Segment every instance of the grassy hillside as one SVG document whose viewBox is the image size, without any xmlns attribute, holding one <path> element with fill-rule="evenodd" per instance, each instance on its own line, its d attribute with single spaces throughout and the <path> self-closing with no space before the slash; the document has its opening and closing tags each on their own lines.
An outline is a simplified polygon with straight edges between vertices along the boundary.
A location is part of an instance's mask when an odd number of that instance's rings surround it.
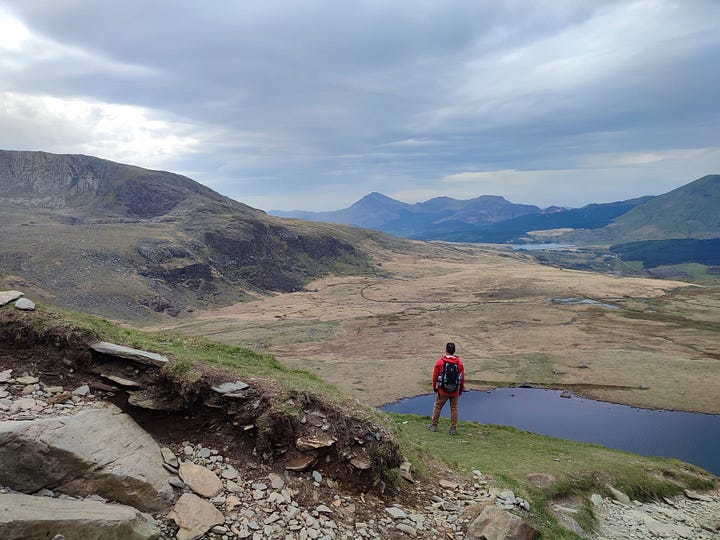
<svg viewBox="0 0 720 540">
<path fill-rule="evenodd" d="M 575 234 L 574 239 L 584 242 L 604 244 L 621 243 L 637 241 L 690 238 L 698 238 L 703 239 L 720 237 L 720 175 L 709 175 L 641 204 L 619 217 L 606 227 L 593 231 Z"/>
<path fill-rule="evenodd" d="M 479 470 L 499 489 L 511 489 L 531 503 L 529 519 L 547 539 L 578 538 L 574 534 L 562 528 L 549 508 L 554 501 L 579 507 L 578 520 L 589 530 L 594 519 L 589 498 L 592 493 L 609 494 L 607 484 L 611 484 L 634 498 L 642 501 L 680 493 L 684 488 L 711 489 L 717 479 L 696 467 L 674 460 L 643 457 L 599 446 L 546 437 L 507 427 L 460 422 L 458 438 L 441 432 L 432 433 L 424 429 L 429 418 L 410 415 L 389 415 L 362 405 L 314 375 L 304 371 L 287 369 L 271 356 L 201 338 L 182 336 L 167 332 L 149 333 L 126 328 L 86 314 L 66 310 L 54 311 L 41 305 L 38 312 L 25 314 L 9 311 L 10 307 L 0 308 L 0 318 L 3 322 L 0 338 L 6 360 L 12 349 L 8 344 L 22 345 L 23 352 L 50 344 L 57 355 L 64 356 L 67 350 L 92 337 L 168 355 L 172 360 L 168 373 L 175 385 L 186 386 L 215 369 L 272 390 L 264 394 L 270 408 L 266 416 L 290 419 L 303 417 L 302 409 L 288 405 L 289 396 L 304 395 L 306 401 L 324 405 L 322 410 L 329 414 L 330 407 L 348 416 L 347 429 L 352 429 L 352 422 L 371 423 L 381 427 L 395 440 L 387 441 L 391 448 L 398 445 L 404 456 L 412 462 L 418 483 L 435 482 L 436 471 L 449 469 L 452 473 L 471 482 L 471 471 Z M 404 489 L 401 479 L 397 479 L 396 498 L 408 497 L 404 504 L 415 504 L 416 493 Z M 224 425 L 228 424 L 226 413 L 222 411 Z M 539 484 L 535 479 L 539 476 L 545 480 Z M 235 448 L 253 448 L 238 444 Z"/>
<path fill-rule="evenodd" d="M 309 280 L 331 273 L 369 273 L 370 260 L 359 244 L 392 242 L 379 234 L 339 225 L 306 223 L 276 218 L 220 195 L 186 177 L 161 171 L 152 171 L 86 156 L 0 151 L 0 280 L 8 287 L 22 287 L 59 304 L 125 320 L 162 314 L 176 316 L 195 308 L 225 305 L 245 299 L 248 295 L 300 290 Z"/>
<path fill-rule="evenodd" d="M 558 212 L 527 214 L 488 225 L 471 227 L 466 224 L 453 221 L 438 224 L 431 229 L 421 231 L 411 235 L 412 238 L 440 240 L 462 242 L 477 242 L 500 243 L 516 241 L 530 231 L 567 228 L 576 229 L 596 229 L 608 225 L 614 219 L 651 198 L 646 197 L 626 201 L 602 204 L 591 204 L 581 208 L 557 211 Z"/>
<path fill-rule="evenodd" d="M 688 263 L 696 263 L 709 266 L 720 266 L 720 238 L 713 239 L 703 239 L 655 240 L 651 241 L 624 243 L 611 246 L 609 250 L 626 261 L 641 261 L 644 268 L 653 268 L 665 265 L 676 265 Z"/>
</svg>

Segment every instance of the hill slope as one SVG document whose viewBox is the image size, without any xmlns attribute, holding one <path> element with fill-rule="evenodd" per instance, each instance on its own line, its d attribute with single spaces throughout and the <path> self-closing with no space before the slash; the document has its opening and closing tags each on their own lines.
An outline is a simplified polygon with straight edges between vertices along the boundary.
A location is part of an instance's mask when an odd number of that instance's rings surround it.
<svg viewBox="0 0 720 540">
<path fill-rule="evenodd" d="M 641 204 L 619 217 L 606 227 L 582 236 L 582 240 L 600 243 L 614 243 L 653 240 L 691 238 L 703 239 L 720 237 L 720 175 L 708 175 Z"/>
<path fill-rule="evenodd" d="M 271 211 L 272 215 L 308 220 L 341 223 L 375 229 L 387 233 L 405 237 L 414 235 L 421 231 L 429 231 L 465 228 L 469 226 L 491 224 L 527 214 L 539 213 L 540 209 L 536 206 L 511 203 L 502 197 L 487 195 L 468 200 L 459 200 L 448 197 L 440 197 L 413 204 L 404 203 L 375 192 L 364 197 L 346 209 L 331 212 Z"/>
<path fill-rule="evenodd" d="M 284 221 L 221 195 L 182 175 L 143 169 L 83 155 L 57 155 L 38 152 L 0 151 L 0 277 L 9 285 L 31 287 L 58 303 L 120 318 L 134 318 L 157 312 L 175 315 L 192 306 L 224 305 L 241 299 L 248 293 L 298 290 L 309 280 L 332 271 L 366 272 L 369 260 L 357 243 L 370 238 L 367 232 L 345 227 Z"/>
<path fill-rule="evenodd" d="M 417 239 L 474 242 L 502 243 L 515 241 L 530 231 L 549 230 L 565 228 L 578 229 L 594 229 L 608 225 L 613 219 L 627 212 L 636 206 L 650 199 L 650 196 L 626 201 L 598 204 L 590 204 L 581 208 L 571 209 L 559 209 L 537 213 L 528 214 L 498 222 L 479 226 L 464 224 L 460 225 L 456 222 L 450 222 L 442 223 L 430 230 L 417 232 L 409 237 Z"/>
</svg>

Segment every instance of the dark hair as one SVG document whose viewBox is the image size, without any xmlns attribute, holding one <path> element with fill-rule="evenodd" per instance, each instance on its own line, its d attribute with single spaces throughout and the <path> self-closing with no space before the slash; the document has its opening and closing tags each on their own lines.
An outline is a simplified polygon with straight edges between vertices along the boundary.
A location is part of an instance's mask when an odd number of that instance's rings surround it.
<svg viewBox="0 0 720 540">
<path fill-rule="evenodd" d="M 455 344 L 451 342 L 450 342 L 446 344 L 446 352 L 451 355 L 453 355 L 455 352 L 455 348 L 456 350 Z"/>
</svg>

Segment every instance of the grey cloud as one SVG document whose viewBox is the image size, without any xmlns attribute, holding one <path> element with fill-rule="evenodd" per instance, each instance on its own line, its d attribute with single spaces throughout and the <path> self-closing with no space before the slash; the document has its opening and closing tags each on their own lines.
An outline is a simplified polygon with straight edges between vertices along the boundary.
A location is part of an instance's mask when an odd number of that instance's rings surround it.
<svg viewBox="0 0 720 540">
<path fill-rule="evenodd" d="M 645 3 L 581 1 L 494 1 L 296 2 L 93 1 L 67 0 L 0 1 L 35 33 L 44 37 L 52 54 L 28 50 L 0 82 L 6 90 L 91 99 L 147 107 L 159 118 L 192 123 L 199 141 L 194 153 L 176 158 L 176 167 L 238 199 L 329 189 L 342 183 L 362 193 L 374 190 L 445 189 L 436 182 L 444 176 L 464 171 L 572 167 L 587 153 L 718 145 L 720 75 L 714 67 L 720 44 L 711 24 L 720 17 L 720 5 L 714 0 L 679 3 L 659 0 Z M 622 53 L 611 66 L 592 56 L 574 70 L 551 70 L 588 44 L 582 40 L 603 39 Z M 592 22 L 629 14 L 641 21 L 627 32 L 610 35 Z M 388 151 L 388 143 L 412 139 L 427 141 L 422 147 L 397 146 Z M 545 62 L 549 67 L 546 79 L 532 72 Z M 585 25 L 599 35 L 584 36 L 573 30 Z M 666 42 L 655 33 L 672 31 Z M 592 71 L 575 81 L 580 71 Z"/>
</svg>

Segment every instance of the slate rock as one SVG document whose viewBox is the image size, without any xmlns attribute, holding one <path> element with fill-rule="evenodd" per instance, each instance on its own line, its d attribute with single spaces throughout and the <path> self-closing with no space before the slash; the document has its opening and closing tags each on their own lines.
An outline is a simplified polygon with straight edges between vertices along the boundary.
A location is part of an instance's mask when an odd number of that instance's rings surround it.
<svg viewBox="0 0 720 540">
<path fill-rule="evenodd" d="M 402 509 L 395 507 L 388 507 L 384 510 L 394 519 L 406 519 L 407 517 L 406 513 Z"/>
<path fill-rule="evenodd" d="M 110 500 L 133 506 L 143 511 L 158 511 L 169 507 L 174 494 L 168 482 L 172 476 L 163 469 L 160 448 L 150 435 L 140 428 L 133 419 L 114 406 L 108 404 L 103 408 L 82 411 L 73 415 L 28 421 L 4 421 L 0 423 L 0 484 L 20 492 L 33 493 L 47 486 L 57 492 L 80 497 L 96 494 Z"/>
<path fill-rule="evenodd" d="M 191 463 L 184 462 L 179 465 L 179 476 L 192 491 L 207 498 L 211 498 L 217 496 L 222 490 L 223 486 L 222 482 L 217 475 L 205 467 Z"/>
<path fill-rule="evenodd" d="M 212 386 L 212 390 L 220 394 L 228 394 L 233 393 L 249 388 L 249 385 L 243 382 L 238 380 L 233 382 L 226 382 L 216 386 Z"/>
<path fill-rule="evenodd" d="M 698 493 L 688 489 L 684 489 L 684 493 L 688 499 L 701 501 L 708 502 L 714 502 L 713 498 L 703 494 Z"/>
<path fill-rule="evenodd" d="M 107 355 L 134 361 L 148 365 L 158 367 L 164 367 L 169 361 L 167 357 L 159 354 L 132 348 L 107 342 L 98 342 L 90 345 L 91 349 L 96 352 Z"/>
<path fill-rule="evenodd" d="M 12 290 L 10 291 L 0 291 L 0 306 L 3 306 L 11 302 L 15 301 L 25 295 L 19 291 Z"/>
<path fill-rule="evenodd" d="M 0 494 L 0 539 L 11 540 L 49 538 L 48 534 L 50 530 L 55 537 L 113 540 L 154 540 L 160 538 L 160 529 L 156 521 L 149 515 L 129 506 L 81 500 L 38 497 L 21 494 Z"/>
<path fill-rule="evenodd" d="M 613 498 L 614 499 L 622 504 L 626 505 L 630 505 L 631 501 L 629 497 L 624 493 L 619 490 L 608 484 L 606 486 L 611 493 Z"/>
<path fill-rule="evenodd" d="M 36 309 L 36 304 L 32 301 L 26 298 L 21 298 L 16 300 L 14 304 L 15 308 L 24 311 L 32 311 Z"/>
<path fill-rule="evenodd" d="M 295 444 L 298 449 L 303 452 L 310 450 L 332 446 L 336 441 L 336 439 L 331 437 L 298 437 Z"/>
<path fill-rule="evenodd" d="M 180 529 L 177 534 L 177 540 L 195 540 L 201 537 L 213 527 L 224 523 L 224 516 L 210 503 L 191 493 L 185 493 L 179 499 L 167 517 L 174 520 Z"/>
<path fill-rule="evenodd" d="M 520 518 L 496 506 L 488 506 L 483 509 L 481 514 L 474 520 L 468 528 L 466 536 L 466 540 L 534 540 L 539 536 L 539 532 Z"/>
<path fill-rule="evenodd" d="M 161 454 L 163 459 L 165 463 L 176 469 L 180 466 L 177 458 L 171 449 L 166 447 L 162 447 L 161 450 Z"/>
<path fill-rule="evenodd" d="M 72 395 L 80 397 L 88 396 L 90 389 L 88 385 L 82 385 L 76 389 L 72 392 Z"/>
</svg>

